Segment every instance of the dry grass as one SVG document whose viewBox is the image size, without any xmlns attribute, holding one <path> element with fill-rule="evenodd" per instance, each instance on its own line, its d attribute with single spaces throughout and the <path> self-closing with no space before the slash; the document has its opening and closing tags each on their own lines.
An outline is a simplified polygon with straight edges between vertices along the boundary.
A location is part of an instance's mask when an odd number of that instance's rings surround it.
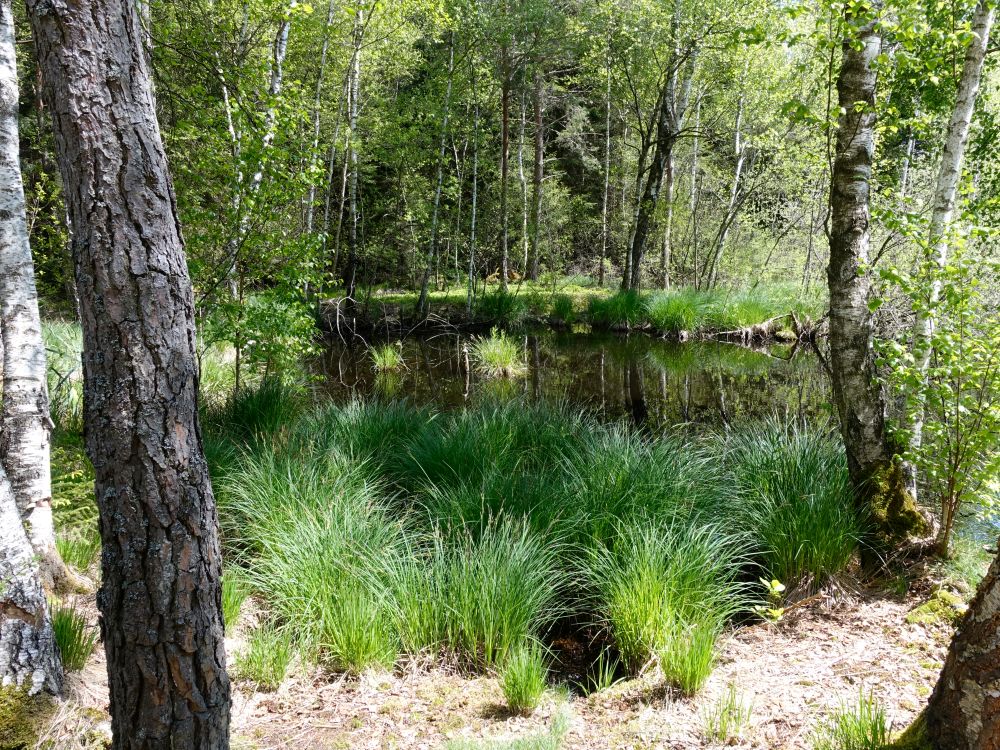
<svg viewBox="0 0 1000 750">
<path fill-rule="evenodd" d="M 919 603 L 831 589 L 774 625 L 760 624 L 730 632 L 721 643 L 718 666 L 696 699 L 681 698 L 664 689 L 661 677 L 651 672 L 585 698 L 550 690 L 533 716 L 513 716 L 504 709 L 503 693 L 495 678 L 471 678 L 449 669 L 426 670 L 416 665 L 393 672 L 367 672 L 353 679 L 295 663 L 277 692 L 256 692 L 249 683 L 234 683 L 233 718 L 234 749 L 263 750 L 293 747 L 299 750 L 410 748 L 442 748 L 447 741 L 524 737 L 545 732 L 555 716 L 565 712 L 569 720 L 565 750 L 609 750 L 621 748 L 668 748 L 678 750 L 713 747 L 704 736 L 704 710 L 718 703 L 733 684 L 754 709 L 736 747 L 806 749 L 815 726 L 865 689 L 883 705 L 894 730 L 902 729 L 920 711 L 933 685 L 951 635 L 948 624 L 907 624 L 906 613 Z M 60 704 L 43 739 L 61 750 L 96 748 L 108 735 L 106 680 L 103 652 L 99 648 L 83 670 L 68 677 L 66 698 Z M 76 605 L 96 619 L 92 596 L 81 596 Z M 231 656 L 240 649 L 240 626 L 226 643 Z M 254 615 L 252 602 L 242 617 Z"/>
</svg>

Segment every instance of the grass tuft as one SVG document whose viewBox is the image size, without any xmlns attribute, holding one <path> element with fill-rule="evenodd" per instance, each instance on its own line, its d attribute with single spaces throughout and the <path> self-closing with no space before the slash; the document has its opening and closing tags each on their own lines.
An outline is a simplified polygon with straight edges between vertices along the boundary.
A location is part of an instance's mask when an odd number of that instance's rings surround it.
<svg viewBox="0 0 1000 750">
<path fill-rule="evenodd" d="M 577 315 L 573 298 L 569 295 L 565 294 L 555 294 L 552 298 L 550 306 L 550 316 L 553 320 L 565 325 L 570 325 L 576 321 Z"/>
<path fill-rule="evenodd" d="M 381 373 L 394 372 L 400 370 L 404 365 L 401 350 L 401 346 L 398 341 L 396 344 L 389 343 L 367 348 L 372 359 L 372 366 L 375 371 Z"/>
<path fill-rule="evenodd" d="M 749 725 L 752 712 L 752 706 L 744 701 L 734 684 L 730 683 L 720 699 L 706 709 L 703 715 L 705 737 L 714 742 L 724 745 L 734 744 L 743 737 L 745 731 Z"/>
<path fill-rule="evenodd" d="M 238 568 L 232 567 L 225 571 L 222 580 L 222 609 L 225 625 L 228 631 L 232 630 L 238 620 L 243 605 L 249 595 L 249 590 L 242 574 L 238 572 Z"/>
<path fill-rule="evenodd" d="M 80 572 L 87 572 L 95 561 L 101 549 L 101 542 L 99 534 L 95 528 L 89 526 L 73 528 L 59 534 L 56 540 L 56 547 L 63 561 Z"/>
<path fill-rule="evenodd" d="M 293 654 L 291 639 L 287 630 L 278 628 L 271 624 L 266 624 L 259 627 L 249 634 L 244 650 L 237 655 L 235 663 L 236 676 L 252 682 L 262 691 L 275 691 L 284 679 Z"/>
<path fill-rule="evenodd" d="M 519 343 L 494 326 L 488 337 L 478 337 L 472 343 L 470 350 L 472 357 L 475 361 L 477 370 L 488 377 L 514 377 L 524 374 L 527 368 L 523 360 Z"/>
<path fill-rule="evenodd" d="M 773 420 L 733 432 L 726 445 L 738 496 L 732 511 L 753 541 L 756 554 L 768 577 L 793 585 L 810 577 L 817 584 L 841 570 L 849 563 L 858 543 L 861 528 L 851 504 L 845 455 L 839 442 L 823 431 L 782 424 Z"/>
<path fill-rule="evenodd" d="M 620 292 L 608 297 L 595 297 L 590 300 L 588 312 L 591 323 L 600 328 L 625 327 L 633 327 L 638 325 L 646 319 L 647 311 L 645 298 L 634 292 Z"/>
<path fill-rule="evenodd" d="M 500 675 L 501 686 L 510 711 L 517 714 L 528 715 L 537 708 L 545 691 L 547 670 L 545 653 L 540 644 L 534 640 L 513 649 L 506 661 Z"/>
<path fill-rule="evenodd" d="M 588 563 L 588 577 L 600 597 L 602 613 L 611 630 L 626 667 L 635 674 L 656 656 L 667 680 L 685 693 L 693 693 L 700 687 L 711 671 L 715 642 L 725 622 L 739 608 L 740 590 L 734 580 L 739 564 L 740 541 L 715 527 L 653 522 L 638 516 L 620 523 L 614 545 L 595 549 Z"/>
<path fill-rule="evenodd" d="M 60 651 L 64 669 L 68 671 L 74 671 L 83 668 L 95 648 L 98 636 L 96 628 L 89 625 L 84 615 L 73 606 L 54 605 L 51 610 L 52 625 L 55 639 Z"/>
<path fill-rule="evenodd" d="M 813 750 L 883 750 L 890 745 L 890 727 L 884 710 L 870 693 L 867 697 L 862 690 L 856 704 L 843 707 L 821 725 L 816 732 L 812 741 Z"/>
</svg>

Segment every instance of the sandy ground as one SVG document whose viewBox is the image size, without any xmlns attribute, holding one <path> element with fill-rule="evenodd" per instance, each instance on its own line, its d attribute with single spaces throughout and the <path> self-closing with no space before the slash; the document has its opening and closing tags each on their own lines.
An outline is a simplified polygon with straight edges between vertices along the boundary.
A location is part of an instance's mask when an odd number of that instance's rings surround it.
<svg viewBox="0 0 1000 750">
<path fill-rule="evenodd" d="M 234 750 L 440 748 L 452 739 L 504 739 L 536 735 L 547 730 L 557 716 L 564 716 L 570 726 L 563 747 L 572 750 L 639 750 L 717 747 L 705 738 L 705 717 L 733 684 L 741 702 L 751 708 L 749 724 L 740 736 L 725 743 L 738 748 L 809 748 L 811 731 L 832 711 L 858 700 L 859 692 L 872 693 L 884 707 L 895 730 L 903 729 L 920 711 L 936 679 L 952 632 L 948 623 L 908 624 L 905 615 L 922 601 L 838 590 L 836 595 L 821 596 L 787 614 L 779 624 L 761 623 L 736 629 L 723 639 L 716 669 L 700 695 L 688 700 L 667 692 L 654 672 L 586 697 L 555 688 L 531 717 L 514 717 L 505 712 L 496 679 L 464 676 L 449 670 L 408 668 L 394 673 L 369 673 L 357 678 L 294 669 L 276 693 L 256 692 L 250 683 L 235 683 L 232 723 Z M 99 648 L 83 671 L 68 676 L 67 693 L 41 740 L 61 750 L 102 747 L 109 736 L 105 664 Z M 240 648 L 238 627 L 235 638 L 226 642 L 231 654 Z M 78 603 L 93 612 L 93 596 Z"/>
</svg>

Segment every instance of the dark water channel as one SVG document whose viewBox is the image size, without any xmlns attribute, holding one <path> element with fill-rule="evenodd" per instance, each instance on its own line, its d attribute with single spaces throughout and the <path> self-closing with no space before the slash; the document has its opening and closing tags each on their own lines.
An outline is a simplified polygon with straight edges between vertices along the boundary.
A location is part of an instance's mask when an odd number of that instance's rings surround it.
<svg viewBox="0 0 1000 750">
<path fill-rule="evenodd" d="M 467 367 L 464 349 L 471 339 L 470 334 L 450 333 L 424 337 L 409 337 L 398 342 L 405 366 L 397 372 L 375 373 L 368 348 L 361 342 L 351 345 L 340 342 L 331 343 L 322 359 L 324 387 L 335 399 L 366 398 L 406 398 L 417 404 L 456 409 L 490 398 L 564 401 L 608 421 L 626 419 L 650 428 L 685 424 L 722 427 L 769 416 L 810 421 L 828 415 L 829 385 L 818 359 L 808 347 L 779 346 L 757 351 L 721 342 L 669 342 L 641 335 L 557 332 L 548 329 L 511 334 L 520 344 L 525 373 L 521 377 L 490 379 Z"/>
</svg>

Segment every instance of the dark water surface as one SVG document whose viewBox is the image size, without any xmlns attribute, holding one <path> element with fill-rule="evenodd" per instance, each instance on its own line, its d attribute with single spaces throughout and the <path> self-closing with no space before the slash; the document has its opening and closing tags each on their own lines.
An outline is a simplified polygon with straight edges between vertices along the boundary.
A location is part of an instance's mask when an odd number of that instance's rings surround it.
<svg viewBox="0 0 1000 750">
<path fill-rule="evenodd" d="M 808 347 L 781 346 L 759 351 L 721 342 L 668 342 L 646 336 L 563 332 L 543 330 L 511 335 L 521 344 L 525 375 L 507 379 L 489 379 L 466 367 L 464 349 L 472 336 L 456 333 L 402 339 L 399 344 L 405 367 L 396 373 L 375 373 L 366 345 L 331 344 L 322 359 L 324 387 L 336 400 L 383 397 L 404 398 L 420 404 L 454 409 L 486 399 L 526 398 L 568 402 L 605 420 L 627 419 L 651 428 L 688 423 L 695 425 L 721 427 L 758 418 L 774 416 L 811 421 L 829 415 L 829 384 L 818 359 Z"/>
</svg>

